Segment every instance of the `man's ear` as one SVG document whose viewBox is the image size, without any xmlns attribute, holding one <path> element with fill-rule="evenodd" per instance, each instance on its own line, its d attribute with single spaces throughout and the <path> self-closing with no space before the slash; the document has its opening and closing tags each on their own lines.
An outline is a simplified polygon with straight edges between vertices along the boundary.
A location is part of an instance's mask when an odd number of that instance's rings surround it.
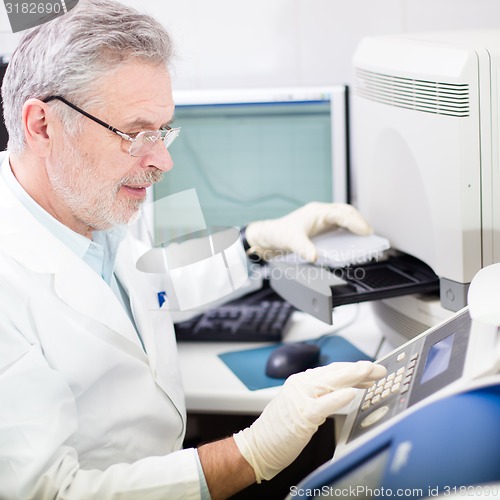
<svg viewBox="0 0 500 500">
<path fill-rule="evenodd" d="M 31 98 L 27 100 L 23 105 L 22 114 L 23 126 L 27 145 L 36 155 L 44 157 L 49 156 L 52 146 L 53 137 L 54 131 L 54 123 L 55 117 L 53 112 L 47 104 L 40 100 Z"/>
</svg>

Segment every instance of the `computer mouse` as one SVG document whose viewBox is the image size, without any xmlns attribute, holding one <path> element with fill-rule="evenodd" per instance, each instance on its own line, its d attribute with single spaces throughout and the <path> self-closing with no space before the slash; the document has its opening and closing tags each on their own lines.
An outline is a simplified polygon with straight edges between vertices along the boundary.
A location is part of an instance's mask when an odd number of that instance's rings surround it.
<svg viewBox="0 0 500 500">
<path fill-rule="evenodd" d="M 265 372 L 267 376 L 274 378 L 286 378 L 291 375 L 305 370 L 314 366 L 318 363 L 320 355 L 320 349 L 317 345 L 302 343 L 294 343 L 290 344 L 285 344 L 272 351 L 267 362 Z"/>
</svg>

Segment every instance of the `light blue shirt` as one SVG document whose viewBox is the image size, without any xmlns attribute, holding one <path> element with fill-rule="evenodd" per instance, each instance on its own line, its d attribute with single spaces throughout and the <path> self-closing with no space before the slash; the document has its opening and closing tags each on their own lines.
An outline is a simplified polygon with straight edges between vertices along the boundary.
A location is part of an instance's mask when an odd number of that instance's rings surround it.
<svg viewBox="0 0 500 500">
<path fill-rule="evenodd" d="M 118 282 L 114 274 L 114 270 L 117 252 L 120 244 L 125 236 L 127 229 L 127 225 L 119 225 L 104 231 L 93 231 L 92 240 L 72 230 L 57 220 L 32 199 L 16 179 L 12 171 L 7 157 L 2 163 L 2 167 L 0 173 L 9 188 L 17 198 L 37 221 L 50 231 L 72 251 L 85 262 L 99 275 L 107 282 L 128 313 L 143 347 L 143 343 L 134 320 L 126 293 Z M 210 500 L 211 498 L 199 458 L 196 452 L 196 457 L 199 474 L 201 495 L 202 500 Z"/>
</svg>

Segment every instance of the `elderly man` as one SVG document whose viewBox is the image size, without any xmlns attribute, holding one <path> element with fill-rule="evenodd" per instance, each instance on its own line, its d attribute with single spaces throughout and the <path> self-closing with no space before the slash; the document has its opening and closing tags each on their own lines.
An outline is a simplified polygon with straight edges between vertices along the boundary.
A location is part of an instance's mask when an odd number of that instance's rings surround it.
<svg viewBox="0 0 500 500">
<path fill-rule="evenodd" d="M 170 126 L 174 111 L 168 67 L 172 49 L 168 35 L 156 21 L 110 0 L 82 0 L 72 11 L 25 34 L 12 58 L 2 88 L 9 145 L 0 176 L 0 498 L 157 499 L 226 497 L 256 481 L 268 480 L 293 461 L 327 416 L 353 399 L 353 386 L 363 386 L 384 375 L 384 368 L 367 362 L 331 365 L 293 376 L 252 426 L 231 437 L 193 449 L 182 449 L 186 417 L 173 328 L 168 313 L 159 309 L 152 277 L 136 270 L 137 248 L 125 227 L 145 198 L 146 190 L 174 165 L 166 146 L 176 137 Z M 308 235 L 341 224 L 361 233 L 369 228 L 352 206 L 314 204 L 278 220 L 251 223 L 246 231 L 251 246 L 260 251 L 282 247 L 293 249 L 315 259 Z"/>
</svg>

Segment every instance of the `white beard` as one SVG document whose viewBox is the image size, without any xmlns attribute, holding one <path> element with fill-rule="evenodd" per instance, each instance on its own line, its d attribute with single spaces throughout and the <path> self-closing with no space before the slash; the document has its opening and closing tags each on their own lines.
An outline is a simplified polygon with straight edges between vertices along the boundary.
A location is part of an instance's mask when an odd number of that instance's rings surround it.
<svg viewBox="0 0 500 500">
<path fill-rule="evenodd" d="M 103 230 L 118 224 L 127 224 L 138 211 L 143 200 L 121 197 L 117 196 L 122 185 L 138 185 L 155 183 L 162 179 L 163 172 L 154 168 L 142 171 L 138 174 L 124 177 L 118 180 L 103 182 L 91 160 L 71 144 L 71 137 L 66 137 L 65 157 L 59 161 L 56 173 L 52 175 L 51 180 L 54 191 L 61 198 L 77 220 L 94 230 Z"/>
</svg>

